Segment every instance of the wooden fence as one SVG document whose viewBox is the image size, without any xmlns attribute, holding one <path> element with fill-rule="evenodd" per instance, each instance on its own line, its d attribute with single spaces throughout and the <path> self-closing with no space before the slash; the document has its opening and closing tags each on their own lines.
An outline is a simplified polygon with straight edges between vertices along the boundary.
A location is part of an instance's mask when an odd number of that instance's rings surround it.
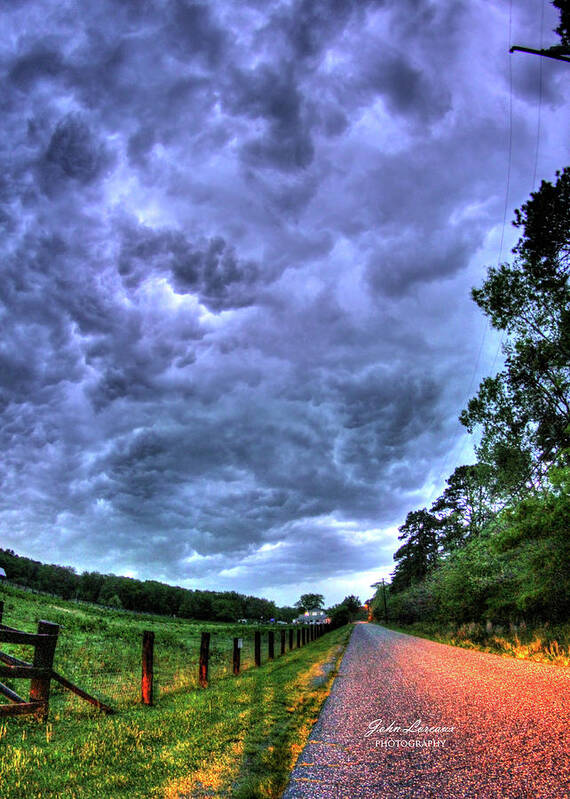
<svg viewBox="0 0 570 799">
<path fill-rule="evenodd" d="M 0 644 L 4 643 L 30 646 L 35 650 L 32 662 L 25 661 L 7 653 L 0 651 L 0 678 L 19 679 L 30 680 L 29 700 L 25 699 L 2 682 L 0 682 L 0 693 L 8 699 L 11 704 L 0 704 L 0 716 L 31 714 L 40 720 L 46 720 L 48 715 L 51 681 L 53 680 L 106 713 L 114 713 L 113 709 L 81 689 L 52 668 L 60 629 L 59 625 L 43 620 L 38 621 L 37 633 L 28 633 L 8 626 L 2 623 L 4 602 L 0 601 Z"/>
<path fill-rule="evenodd" d="M 48 715 L 51 685 L 54 681 L 107 714 L 115 712 L 112 708 L 88 693 L 53 669 L 53 664 L 61 626 L 44 620 L 39 620 L 36 633 L 24 632 L 3 623 L 3 603 L 0 599 L 0 680 L 30 680 L 29 699 L 24 698 L 12 688 L 0 681 L 0 695 L 8 699 L 10 703 L 0 703 L 0 716 L 31 714 L 40 720 L 46 720 Z M 256 667 L 275 659 L 277 650 L 282 657 L 288 651 L 302 647 L 321 636 L 331 628 L 326 624 L 314 624 L 285 629 L 268 629 L 266 637 L 259 629 L 253 632 L 254 655 L 253 662 Z M 155 635 L 153 631 L 144 631 L 142 639 L 141 703 L 145 705 L 153 705 L 155 697 L 154 665 L 155 661 Z M 198 666 L 198 685 L 204 688 L 208 687 L 211 650 L 211 632 L 201 632 Z M 231 656 L 231 673 L 237 677 L 243 669 L 242 658 L 243 637 L 233 637 L 233 650 L 228 651 L 228 660 Z M 33 659 L 29 662 L 1 650 L 2 643 L 30 646 L 33 650 Z"/>
<path fill-rule="evenodd" d="M 155 640 L 153 631 L 145 631 L 143 635 L 142 644 L 141 702 L 146 705 L 154 705 L 154 648 Z M 319 638 L 330 629 L 329 624 L 313 624 L 295 629 L 279 630 L 279 647 L 281 656 L 286 653 L 288 644 L 289 651 L 303 646 Z M 208 678 L 211 636 L 210 632 L 202 632 L 201 636 L 198 669 L 198 684 L 205 689 L 208 685 Z M 243 639 L 235 636 L 233 642 L 232 671 L 233 675 L 239 675 L 241 668 L 241 654 Z M 262 665 L 262 632 L 257 629 L 254 633 L 254 661 L 256 668 Z M 275 631 L 270 629 L 267 633 L 267 661 L 275 660 Z M 296 632 L 296 648 L 294 646 Z"/>
</svg>

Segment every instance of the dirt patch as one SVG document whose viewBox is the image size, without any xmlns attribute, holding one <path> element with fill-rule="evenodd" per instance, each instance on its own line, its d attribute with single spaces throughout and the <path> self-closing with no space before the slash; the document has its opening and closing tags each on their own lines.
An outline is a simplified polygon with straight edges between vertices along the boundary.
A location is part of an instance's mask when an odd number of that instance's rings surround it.
<svg viewBox="0 0 570 799">
<path fill-rule="evenodd" d="M 340 652 L 343 650 L 343 646 L 338 646 L 331 658 L 320 667 L 320 672 L 311 680 L 310 687 L 313 688 L 318 688 L 326 683 L 330 675 L 335 669 Z"/>
</svg>

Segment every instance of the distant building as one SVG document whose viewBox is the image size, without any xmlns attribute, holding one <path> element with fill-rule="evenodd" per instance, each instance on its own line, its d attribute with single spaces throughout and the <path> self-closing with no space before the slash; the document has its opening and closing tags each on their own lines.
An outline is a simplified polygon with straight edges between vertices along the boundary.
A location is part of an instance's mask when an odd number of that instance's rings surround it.
<svg viewBox="0 0 570 799">
<path fill-rule="evenodd" d="M 7 576 L 5 571 L 1 566 L 0 569 L 0 580 L 5 579 L 7 579 Z"/>
<path fill-rule="evenodd" d="M 330 623 L 330 619 L 324 611 L 320 610 L 311 610 L 306 612 L 295 619 L 292 623 L 299 624 L 325 624 Z"/>
</svg>

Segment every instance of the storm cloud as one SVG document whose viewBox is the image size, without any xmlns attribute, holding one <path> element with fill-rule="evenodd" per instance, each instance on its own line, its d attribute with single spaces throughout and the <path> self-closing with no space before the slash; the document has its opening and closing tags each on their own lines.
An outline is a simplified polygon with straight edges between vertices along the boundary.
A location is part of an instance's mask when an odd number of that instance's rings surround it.
<svg viewBox="0 0 570 799">
<path fill-rule="evenodd" d="M 512 18 L 499 0 L 480 7 L 463 2 L 297 0 L 201 3 L 187 0 L 103 1 L 93 4 L 27 0 L 3 8 L 0 65 L 3 73 L 0 202 L 2 277 L 0 283 L 1 545 L 36 559 L 201 588 L 246 591 L 292 604 L 302 591 L 322 591 L 329 604 L 352 592 L 365 598 L 371 582 L 390 573 L 397 529 L 408 511 L 432 501 L 455 466 L 473 455 L 456 417 L 478 382 L 496 364 L 498 343 L 469 298 L 469 287 L 481 282 L 487 266 L 507 257 L 516 237 L 507 222 L 539 180 L 567 164 L 567 65 L 507 53 L 510 44 L 556 43 L 554 9 L 546 6 L 542 32 L 539 2 L 514 0 Z"/>
</svg>

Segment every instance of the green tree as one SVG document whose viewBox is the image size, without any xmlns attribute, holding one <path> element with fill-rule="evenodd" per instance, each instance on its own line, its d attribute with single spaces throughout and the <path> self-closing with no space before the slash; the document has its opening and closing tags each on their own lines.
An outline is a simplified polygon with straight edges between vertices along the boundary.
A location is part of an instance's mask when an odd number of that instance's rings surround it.
<svg viewBox="0 0 570 799">
<path fill-rule="evenodd" d="M 439 533 L 441 525 L 439 519 L 425 509 L 408 513 L 405 523 L 399 529 L 400 534 L 397 539 L 406 541 L 393 556 L 397 563 L 392 579 L 392 590 L 398 592 L 424 579 L 428 573 L 437 566 L 439 551 Z"/>
<path fill-rule="evenodd" d="M 277 614 L 280 620 L 287 621 L 285 622 L 291 623 L 299 614 L 298 608 L 291 606 L 282 606 L 277 609 Z"/>
<path fill-rule="evenodd" d="M 560 22 L 555 31 L 561 38 L 562 45 L 570 51 L 570 8 L 568 0 L 553 0 L 553 6 L 560 10 Z"/>
<path fill-rule="evenodd" d="M 504 557 L 498 557 L 492 546 L 490 533 L 486 532 L 480 536 L 471 540 L 463 547 L 454 551 L 429 580 L 431 593 L 435 604 L 444 619 L 461 623 L 482 620 L 490 616 L 495 620 L 506 621 L 512 614 L 514 604 L 512 600 L 513 594 L 512 571 Z"/>
<path fill-rule="evenodd" d="M 354 595 L 349 595 L 344 598 L 342 602 L 329 608 L 328 612 L 331 619 L 331 624 L 332 628 L 336 628 L 353 621 L 354 617 L 358 614 L 361 609 L 361 603 L 359 598 Z"/>
<path fill-rule="evenodd" d="M 96 602 L 109 607 L 112 597 L 117 596 L 121 601 L 121 608 L 123 605 L 121 598 L 121 578 L 114 575 L 104 575 L 104 580 Z"/>
<path fill-rule="evenodd" d="M 532 481 L 540 482 L 559 451 L 570 445 L 568 427 L 570 420 L 570 291 L 568 283 L 570 260 L 570 167 L 558 172 L 556 184 L 543 181 L 540 188 L 515 214 L 514 225 L 524 231 L 514 251 L 514 263 L 491 268 L 482 287 L 471 292 L 474 300 L 489 318 L 493 327 L 507 335 L 504 345 L 505 367 L 494 377 L 486 378 L 459 418 L 471 433 L 480 427 L 482 435 L 477 452 L 480 459 L 493 465 L 501 474 L 505 485 L 510 481 L 515 490 Z"/>
<path fill-rule="evenodd" d="M 208 620 L 213 618 L 214 614 L 212 603 L 212 596 L 208 593 L 201 591 L 188 591 L 180 606 L 180 615 L 186 618 L 201 620 Z"/>
<path fill-rule="evenodd" d="M 493 502 L 493 469 L 488 464 L 479 463 L 472 465 L 458 466 L 447 481 L 447 486 L 442 495 L 432 504 L 431 511 L 440 521 L 440 542 L 444 551 L 449 552 L 462 545 L 470 538 L 480 533 L 492 516 Z"/>
<path fill-rule="evenodd" d="M 347 609 L 352 618 L 362 610 L 362 604 L 357 596 L 353 595 L 349 595 L 344 598 L 341 605 Z"/>
<path fill-rule="evenodd" d="M 310 593 L 301 595 L 300 599 L 294 605 L 302 612 L 322 609 L 324 606 L 324 596 L 320 594 Z"/>
<path fill-rule="evenodd" d="M 276 618 L 278 614 L 277 608 L 274 602 L 263 598 L 248 596 L 245 603 L 244 614 L 245 618 L 263 621 L 267 620 L 271 618 Z"/>
<path fill-rule="evenodd" d="M 119 596 L 116 593 L 109 597 L 107 602 L 107 606 L 113 608 L 118 609 L 122 609 L 123 605 Z"/>
<path fill-rule="evenodd" d="M 430 621 L 434 619 L 435 613 L 435 605 L 430 577 L 420 583 L 412 585 L 406 589 L 395 593 L 391 590 L 391 586 L 386 586 L 388 615 L 389 620 L 408 624 L 420 621 Z M 383 588 L 379 587 L 374 598 L 372 609 L 374 618 L 382 623 L 385 619 Z"/>
<path fill-rule="evenodd" d="M 570 614 L 570 537 L 568 533 L 568 521 L 570 517 L 570 467 L 564 466 L 550 470 L 550 486 L 538 494 L 528 497 L 516 506 L 505 510 L 497 522 L 497 529 L 492 539 L 493 550 L 499 557 L 506 558 L 511 565 L 514 583 L 512 602 L 517 611 L 527 618 L 542 619 L 561 622 L 567 620 Z"/>
<path fill-rule="evenodd" d="M 235 592 L 224 592 L 215 594 L 212 601 L 212 607 L 214 614 L 214 619 L 222 621 L 236 621 L 243 616 L 245 606 L 244 597 Z"/>
</svg>

